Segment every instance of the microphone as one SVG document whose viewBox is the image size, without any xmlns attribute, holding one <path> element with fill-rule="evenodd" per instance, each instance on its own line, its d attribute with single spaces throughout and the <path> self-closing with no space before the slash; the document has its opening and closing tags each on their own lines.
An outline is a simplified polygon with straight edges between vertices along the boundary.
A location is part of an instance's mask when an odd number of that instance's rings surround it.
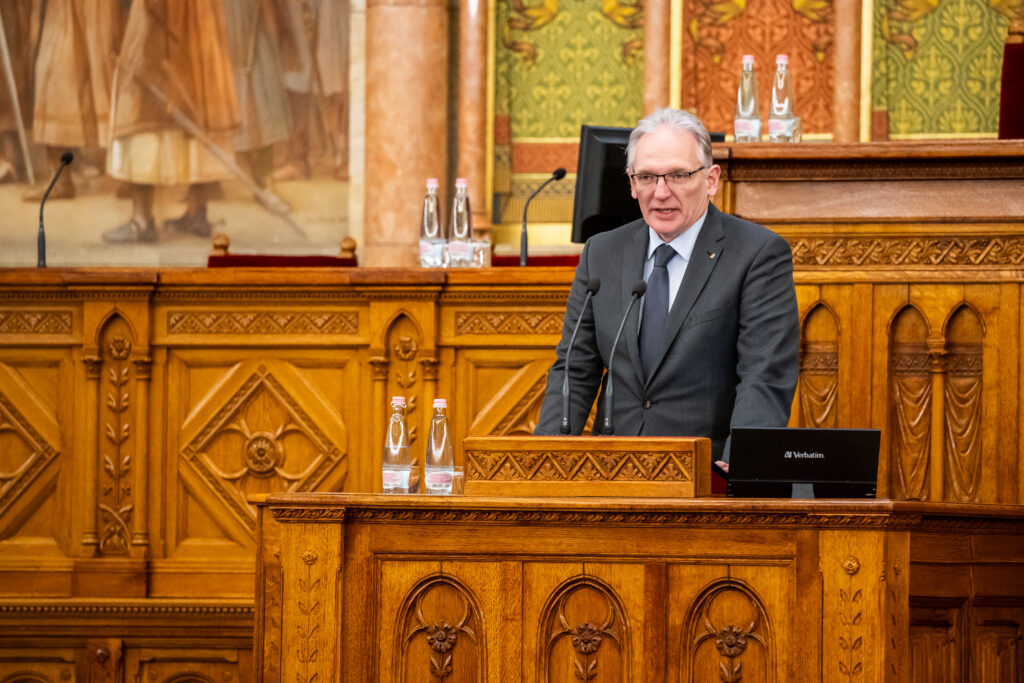
<svg viewBox="0 0 1024 683">
<path fill-rule="evenodd" d="M 597 294 L 600 289 L 601 283 L 599 279 L 593 278 L 587 282 L 587 293 L 567 347 L 566 354 L 564 376 L 562 388 L 562 412 L 560 428 L 560 433 L 564 435 L 572 434 L 569 415 L 569 361 L 572 348 L 580 325 L 587 306 L 593 296 Z"/>
<path fill-rule="evenodd" d="M 526 267 L 527 263 L 527 213 L 528 207 L 533 198 L 539 194 L 549 183 L 562 179 L 566 174 L 566 169 L 559 167 L 552 173 L 551 177 L 544 181 L 530 196 L 525 203 L 524 208 L 521 237 L 520 258 L 520 266 Z"/>
<path fill-rule="evenodd" d="M 46 267 L 46 253 L 43 210 L 48 197 L 65 166 L 69 165 L 73 160 L 73 153 L 69 151 L 65 151 L 61 157 L 59 166 L 42 198 L 40 206 L 39 225 L 39 229 L 37 243 L 37 267 Z"/>
<path fill-rule="evenodd" d="M 613 435 L 614 431 L 612 420 L 613 377 L 612 368 L 618 342 L 632 307 L 639 298 L 643 296 L 646 290 L 646 283 L 642 280 L 633 285 L 631 298 L 613 343 L 608 364 L 607 381 L 604 394 L 604 415 L 601 427 L 601 434 L 608 436 Z"/>
</svg>

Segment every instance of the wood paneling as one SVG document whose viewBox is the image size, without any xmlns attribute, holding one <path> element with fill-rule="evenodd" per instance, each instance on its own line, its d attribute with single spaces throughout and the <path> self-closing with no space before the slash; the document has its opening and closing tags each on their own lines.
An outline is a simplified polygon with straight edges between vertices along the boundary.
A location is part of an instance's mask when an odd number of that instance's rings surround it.
<svg viewBox="0 0 1024 683">
<path fill-rule="evenodd" d="M 343 681 L 686 681 L 916 681 L 969 680 L 1018 681 L 1023 586 L 1003 583 L 998 596 L 969 576 L 982 568 L 1018 573 L 1024 565 L 1024 518 L 1017 507 L 882 501 L 755 501 L 731 500 L 491 498 L 298 493 L 270 495 L 259 506 L 262 555 L 279 567 L 281 579 L 264 587 L 268 616 L 257 621 L 257 647 L 277 660 L 263 660 L 263 670 Z M 950 569 L 969 577 L 945 597 L 934 597 L 930 578 Z M 948 553 L 929 550 L 947 536 L 967 552 Z M 372 579 L 353 588 L 349 583 L 350 571 Z M 320 616 L 315 633 L 308 629 L 310 611 Z M 326 576 L 314 569 L 324 557 L 330 557 Z M 267 631 L 282 603 L 284 621 Z M 337 545 L 340 536 L 365 542 Z M 282 630 L 285 647 L 272 649 Z M 340 585 L 347 600 L 334 599 Z"/>
<path fill-rule="evenodd" d="M 0 271 L 0 634 L 17 615 L 22 646 L 58 654 L 37 660 L 49 676 L 70 661 L 73 677 L 85 677 L 88 638 L 125 640 L 134 621 L 115 619 L 113 630 L 101 626 L 111 614 L 79 607 L 94 600 L 160 623 L 191 649 L 189 613 L 160 606 L 180 600 L 236 610 L 238 600 L 250 606 L 231 618 L 251 625 L 255 575 L 273 587 L 283 580 L 271 557 L 256 558 L 258 522 L 246 496 L 290 491 L 376 492 L 388 397 L 408 396 L 413 457 L 420 461 L 433 397 L 449 398 L 459 465 L 464 435 L 529 435 L 535 426 L 546 375 L 560 333 L 571 269 L 284 269 L 11 269 Z M 1024 412 L 1021 307 L 1024 302 L 1024 246 L 1016 204 L 1024 174 L 1024 147 L 1018 142 L 716 147 L 724 175 L 718 202 L 724 209 L 761 220 L 792 244 L 801 328 L 801 374 L 791 425 L 881 428 L 880 497 L 1024 504 Z M 649 562 L 630 576 L 640 593 L 616 590 L 620 601 L 666 606 L 653 595 L 683 589 L 691 602 L 714 576 Z M 782 593 L 802 603 L 834 599 L 850 580 L 833 568 L 818 580 L 816 564 L 795 562 L 802 579 Z M 519 559 L 505 559 L 463 585 L 486 611 L 491 573 L 502 591 L 520 591 L 527 571 Z M 672 615 L 656 671 L 677 679 L 689 660 Z M 508 638 L 536 649 L 539 635 L 510 626 L 526 606 L 501 601 L 502 627 L 486 628 L 485 638 Z M 927 597 L 955 594 L 961 575 L 946 565 L 929 569 Z M 344 601 L 358 601 L 381 569 L 346 568 Z M 538 675 L 504 650 L 480 665 L 513 678 Z M 1004 626 L 991 625 L 992 668 L 1022 665 L 1007 653 Z M 744 580 L 770 609 L 779 580 L 756 572 Z M 769 662 L 781 679 L 809 679 L 806 661 Z M 662 626 L 632 624 L 629 660 Z M 235 642 L 203 666 L 243 668 Z M 44 627 L 50 610 L 78 610 L 74 628 Z M 124 648 L 115 677 L 133 675 L 127 668 L 140 644 Z M 356 530 L 344 545 L 363 548 L 379 541 Z M 163 672 L 178 655 L 152 655 L 149 670 Z M 293 632 L 254 655 L 269 662 Z M 1011 573 L 985 569 L 975 579 L 996 584 Z M 837 589 L 820 597 L 803 587 L 823 580 Z M 280 600 L 263 628 L 272 630 L 284 617 Z M 709 547 L 703 561 L 736 569 Z M 789 629 L 775 629 L 777 647 L 786 649 Z M 325 555 L 309 571 L 334 571 Z M 266 667 L 269 677 L 295 674 Z"/>
</svg>

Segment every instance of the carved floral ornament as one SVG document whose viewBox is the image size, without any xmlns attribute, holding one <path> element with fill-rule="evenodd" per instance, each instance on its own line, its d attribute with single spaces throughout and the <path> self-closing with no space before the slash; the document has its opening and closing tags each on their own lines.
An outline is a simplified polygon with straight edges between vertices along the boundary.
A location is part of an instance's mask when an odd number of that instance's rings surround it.
<svg viewBox="0 0 1024 683">
<path fill-rule="evenodd" d="M 723 683 L 737 683 L 742 680 L 743 668 L 741 658 L 752 643 L 758 643 L 760 654 L 769 660 L 772 638 L 762 603 L 752 589 L 744 583 L 732 579 L 706 586 L 687 621 L 694 626 L 688 627 L 692 645 L 686 656 L 688 664 L 693 667 L 698 650 L 703 642 L 712 640 L 721 658 L 718 663 L 718 676 Z M 737 610 L 734 603 L 729 612 L 732 619 L 739 618 L 740 612 L 754 615 L 745 629 L 733 624 L 717 625 L 712 618 L 712 606 L 725 595 L 739 599 L 739 604 L 745 604 L 745 610 Z"/>
<path fill-rule="evenodd" d="M 396 640 L 396 658 L 400 671 L 396 680 L 444 680 L 454 673 L 454 649 L 465 650 L 460 661 L 464 663 L 475 660 L 476 670 L 481 673 L 486 670 L 484 649 L 480 646 L 483 641 L 483 619 L 472 593 L 451 575 L 438 574 L 426 578 L 413 588 L 400 609 L 399 626 L 401 637 Z M 424 662 L 413 655 L 418 650 L 412 647 L 414 640 L 425 637 L 430 651 L 429 662 Z M 442 600 L 426 599 L 440 591 Z M 423 672 L 429 670 L 429 676 L 415 675 Z M 469 675 L 464 671 L 460 674 L 463 678 Z"/>
</svg>

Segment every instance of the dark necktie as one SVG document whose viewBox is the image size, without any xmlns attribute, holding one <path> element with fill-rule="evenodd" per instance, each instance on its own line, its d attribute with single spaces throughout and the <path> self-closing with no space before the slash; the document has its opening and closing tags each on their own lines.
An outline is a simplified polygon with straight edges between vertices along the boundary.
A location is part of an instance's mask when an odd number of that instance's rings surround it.
<svg viewBox="0 0 1024 683">
<path fill-rule="evenodd" d="M 640 355 L 645 378 L 650 375 L 659 356 L 663 341 L 669 308 L 669 278 L 667 268 L 668 262 L 676 255 L 676 251 L 668 244 L 663 244 L 654 251 L 654 266 L 648 278 L 639 337 Z"/>
</svg>

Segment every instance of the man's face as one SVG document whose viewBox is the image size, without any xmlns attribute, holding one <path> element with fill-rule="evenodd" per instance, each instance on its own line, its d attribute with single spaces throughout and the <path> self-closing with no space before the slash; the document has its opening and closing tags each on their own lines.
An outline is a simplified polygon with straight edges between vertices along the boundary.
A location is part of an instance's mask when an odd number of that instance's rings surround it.
<svg viewBox="0 0 1024 683">
<path fill-rule="evenodd" d="M 666 242 L 673 240 L 695 222 L 706 210 L 710 199 L 717 190 L 720 168 L 714 164 L 710 168 L 697 172 L 680 184 L 672 184 L 665 178 L 659 178 L 653 186 L 643 186 L 631 178 L 632 196 L 637 199 L 644 218 L 649 226 Z M 675 172 L 689 172 L 702 167 L 697 139 L 688 132 L 668 126 L 661 126 L 652 132 L 642 136 L 636 145 L 633 174 L 663 174 Z"/>
</svg>

